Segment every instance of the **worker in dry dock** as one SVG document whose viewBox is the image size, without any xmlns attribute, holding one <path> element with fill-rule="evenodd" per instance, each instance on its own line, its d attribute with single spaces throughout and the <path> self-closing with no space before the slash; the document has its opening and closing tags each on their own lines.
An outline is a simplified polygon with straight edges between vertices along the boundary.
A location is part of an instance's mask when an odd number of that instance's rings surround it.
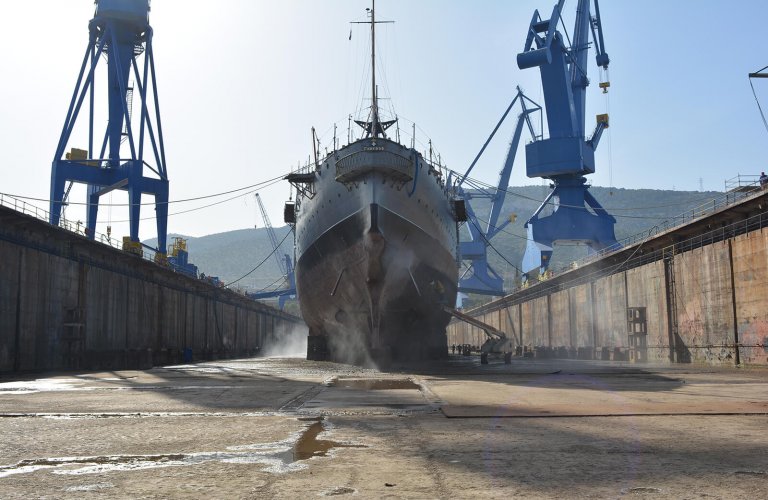
<svg viewBox="0 0 768 500">
<path fill-rule="evenodd" d="M 761 174 L 759 178 L 759 182 L 761 189 L 765 190 L 768 186 L 768 175 L 765 174 L 765 172 L 761 172 Z"/>
</svg>

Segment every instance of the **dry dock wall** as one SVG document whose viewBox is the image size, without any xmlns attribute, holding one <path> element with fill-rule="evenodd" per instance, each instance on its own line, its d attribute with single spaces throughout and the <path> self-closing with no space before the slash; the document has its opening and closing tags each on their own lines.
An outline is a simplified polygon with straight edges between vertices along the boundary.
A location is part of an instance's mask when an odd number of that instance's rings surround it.
<svg viewBox="0 0 768 500">
<path fill-rule="evenodd" d="M 5 208 L 0 206 L 0 372 L 32 371 L 62 369 L 100 369 L 141 368 L 183 361 L 185 349 L 190 349 L 194 360 L 201 360 L 256 354 L 290 329 L 305 328 L 300 320 L 240 295 L 176 273 L 161 266 Z"/>
<path fill-rule="evenodd" d="M 655 250 L 631 253 L 616 264 L 596 263 L 593 269 L 585 269 L 581 277 L 569 277 L 567 272 L 558 282 L 543 282 L 467 313 L 508 333 L 516 343 L 542 357 L 572 357 L 588 359 L 634 360 L 638 354 L 641 360 L 664 363 L 747 364 L 768 365 L 768 217 L 768 213 L 762 213 L 684 241 L 672 235 Z M 642 353 L 630 348 L 627 320 L 627 308 L 645 307 L 647 317 L 647 347 Z M 486 337 L 482 331 L 465 323 L 453 322 L 448 327 L 448 343 L 482 345 Z"/>
</svg>

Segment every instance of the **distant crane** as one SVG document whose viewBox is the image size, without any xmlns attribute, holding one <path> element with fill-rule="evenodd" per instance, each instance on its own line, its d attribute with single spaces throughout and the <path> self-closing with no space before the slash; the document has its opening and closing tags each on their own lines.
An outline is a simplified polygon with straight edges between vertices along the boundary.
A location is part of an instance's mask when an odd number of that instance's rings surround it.
<svg viewBox="0 0 768 500">
<path fill-rule="evenodd" d="M 541 107 L 525 95 L 518 86 L 517 93 L 466 172 L 456 183 L 458 197 L 464 200 L 467 218 L 467 227 L 471 240 L 460 242 L 460 252 L 462 260 L 470 262 L 469 269 L 460 277 L 459 292 L 492 295 L 505 295 L 503 279 L 488 262 L 488 247 L 491 243 L 491 239 L 504 230 L 506 226 L 512 222 L 512 216 L 500 223 L 499 221 L 517 151 L 525 124 L 532 138 L 538 138 L 530 118 L 531 114 L 541 111 Z M 469 179 L 469 175 L 513 107 L 519 102 L 521 109 L 507 156 L 500 174 L 497 187 L 491 190 Z M 487 223 L 483 224 L 478 218 L 470 202 L 473 199 L 489 199 L 491 204 L 490 214 Z M 474 191 L 464 190 L 465 184 L 471 187 Z"/>
<path fill-rule="evenodd" d="M 279 297 L 279 308 L 282 310 L 288 299 L 295 299 L 296 293 L 296 288 L 293 261 L 289 254 L 285 254 L 280 255 L 280 245 L 259 193 L 255 193 L 255 198 L 258 204 L 264 225 L 269 237 L 274 256 L 281 274 L 285 279 L 285 287 L 277 290 L 248 294 L 248 296 L 254 299 L 259 299 Z"/>
<path fill-rule="evenodd" d="M 541 73 L 549 137 L 537 138 L 526 146 L 527 177 L 532 178 L 540 177 L 552 180 L 552 191 L 526 223 L 528 241 L 523 260 L 523 271 L 528 274 L 537 269 L 543 274 L 550 264 L 554 242 L 574 242 L 586 244 L 591 251 L 619 247 L 614 234 L 615 218 L 608 213 L 588 191 L 585 175 L 595 172 L 595 152 L 602 134 L 609 124 L 608 114 L 597 115 L 597 123 L 591 137 L 587 139 L 585 133 L 585 113 L 586 89 L 589 84 L 587 60 L 590 30 L 595 47 L 597 66 L 607 69 L 610 60 L 605 50 L 598 0 L 578 0 L 573 39 L 569 46 L 557 28 L 565 0 L 558 0 L 549 19 L 542 19 L 537 9 L 531 21 L 524 49 L 516 58 L 519 69 L 538 67 Z M 555 208 L 549 216 L 539 216 L 551 200 Z M 599 83 L 605 93 L 609 86 L 608 81 Z M 595 7 L 594 17 L 589 13 L 592 1 Z"/>
<path fill-rule="evenodd" d="M 73 183 L 85 183 L 88 187 L 86 230 L 88 237 L 94 238 L 100 197 L 116 189 L 128 191 L 130 235 L 129 240 L 124 242 L 124 249 L 140 252 L 139 227 L 142 194 L 154 195 L 157 226 L 157 261 L 165 261 L 166 251 L 169 188 L 155 74 L 155 66 L 152 41 L 153 31 L 149 24 L 150 0 L 97 0 L 94 18 L 89 23 L 89 41 L 52 164 L 50 199 L 50 224 L 58 225 Z M 102 143 L 98 150 L 94 148 L 95 71 L 104 54 L 107 66 L 108 110 L 108 122 Z M 65 154 L 72 133 L 86 97 L 90 108 L 88 128 L 88 151 L 74 148 Z M 135 90 L 128 84 L 131 74 L 138 88 L 140 111 L 139 126 L 134 130 L 130 114 Z M 150 166 L 145 157 L 145 141 L 148 137 L 156 166 Z M 129 157 L 121 156 L 121 144 L 127 137 Z M 143 174 L 145 165 L 158 177 L 148 177 Z M 143 68 L 139 69 L 137 58 L 144 53 Z M 152 108 L 150 112 L 147 96 L 151 86 Z"/>
</svg>

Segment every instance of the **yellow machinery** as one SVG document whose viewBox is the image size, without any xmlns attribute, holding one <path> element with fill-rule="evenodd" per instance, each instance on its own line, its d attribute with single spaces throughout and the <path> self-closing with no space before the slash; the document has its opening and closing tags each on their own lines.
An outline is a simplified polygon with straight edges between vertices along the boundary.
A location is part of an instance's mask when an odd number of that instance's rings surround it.
<svg viewBox="0 0 768 500">
<path fill-rule="evenodd" d="M 123 251 L 141 256 L 143 253 L 142 246 L 140 242 L 135 242 L 131 240 L 130 236 L 123 236 Z"/>
<path fill-rule="evenodd" d="M 187 252 L 187 240 L 183 238 L 179 237 L 173 237 L 173 244 L 168 247 L 168 254 L 173 257 L 179 257 L 179 251 Z"/>
</svg>

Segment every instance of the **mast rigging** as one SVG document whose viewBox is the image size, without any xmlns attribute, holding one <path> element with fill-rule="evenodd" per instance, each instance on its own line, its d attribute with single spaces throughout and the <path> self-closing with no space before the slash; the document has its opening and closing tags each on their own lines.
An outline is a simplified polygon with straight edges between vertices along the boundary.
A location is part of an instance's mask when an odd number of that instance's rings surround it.
<svg viewBox="0 0 768 500">
<path fill-rule="evenodd" d="M 376 79 L 376 71 L 375 48 L 376 44 L 375 33 L 375 25 L 378 23 L 394 23 L 394 21 L 375 21 L 375 0 L 372 0 L 372 5 L 370 9 L 366 9 L 370 16 L 371 20 L 367 22 L 356 21 L 352 24 L 371 24 L 371 30 L 371 103 L 370 121 L 355 120 L 355 123 L 362 127 L 367 133 L 366 137 L 371 137 L 376 138 L 380 136 L 386 138 L 386 130 L 398 121 L 396 119 L 382 122 L 380 118 L 379 112 Z"/>
</svg>

